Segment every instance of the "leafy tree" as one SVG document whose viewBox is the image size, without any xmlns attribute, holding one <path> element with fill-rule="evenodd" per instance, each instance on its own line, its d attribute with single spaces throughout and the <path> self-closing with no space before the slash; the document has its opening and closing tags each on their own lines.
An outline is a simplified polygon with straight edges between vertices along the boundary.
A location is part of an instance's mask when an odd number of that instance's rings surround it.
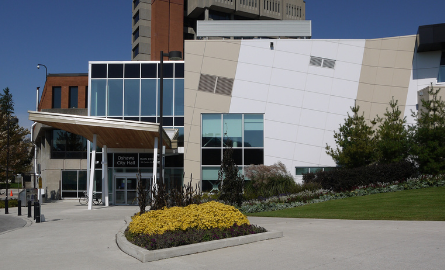
<svg viewBox="0 0 445 270">
<path fill-rule="evenodd" d="M 352 113 L 352 117 L 348 112 L 348 116 L 345 120 L 345 124 L 341 125 L 338 132 L 334 132 L 334 136 L 336 144 L 336 148 L 335 149 L 326 144 L 326 153 L 331 156 L 340 167 L 349 168 L 354 168 L 364 166 L 372 163 L 374 159 L 374 152 L 375 148 L 374 133 L 372 126 L 368 125 L 365 120 L 364 115 L 359 115 L 359 106 L 351 107 Z"/>
<path fill-rule="evenodd" d="M 408 159 L 410 146 L 408 132 L 407 128 L 405 126 L 407 117 L 401 118 L 402 113 L 399 109 L 397 100 L 392 99 L 389 104 L 391 108 L 387 108 L 383 118 L 377 116 L 376 122 L 379 123 L 375 136 L 375 162 L 388 164 L 395 162 L 403 161 Z"/>
<path fill-rule="evenodd" d="M 414 159 L 419 167 L 419 172 L 427 174 L 436 174 L 445 172 L 445 103 L 438 95 L 440 91 L 440 88 L 434 90 L 432 86 L 428 91 L 429 96 L 428 100 L 421 99 L 422 109 L 417 114 L 413 112 L 413 116 L 417 118 L 417 125 L 411 127 L 412 136 L 413 136 L 412 154 Z"/>
<path fill-rule="evenodd" d="M 220 192 L 219 199 L 229 203 L 235 205 L 241 206 L 242 201 L 242 197 L 244 182 L 244 176 L 240 175 L 238 168 L 233 159 L 233 152 L 231 140 L 227 140 L 227 145 L 223 153 L 223 158 L 220 169 L 218 173 L 218 179 L 221 183 L 221 188 Z"/>
<path fill-rule="evenodd" d="M 9 90 L 9 88 L 5 88 L 1 94 L 0 92 L 0 177 L 2 181 L 6 181 L 7 149 L 8 123 L 8 118 L 10 119 L 9 124 L 9 137 L 10 135 L 9 143 L 10 147 L 9 152 L 9 176 L 10 178 L 15 174 L 29 171 L 32 159 L 33 150 L 31 152 L 32 144 L 28 137 L 29 131 L 19 126 L 17 122 L 11 121 L 14 111 L 14 104 L 12 99 L 12 95 Z"/>
</svg>

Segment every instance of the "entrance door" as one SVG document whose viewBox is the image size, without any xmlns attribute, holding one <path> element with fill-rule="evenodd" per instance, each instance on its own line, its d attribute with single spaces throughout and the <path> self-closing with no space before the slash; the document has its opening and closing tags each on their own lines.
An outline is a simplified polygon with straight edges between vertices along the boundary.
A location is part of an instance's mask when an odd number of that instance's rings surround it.
<svg viewBox="0 0 445 270">
<path fill-rule="evenodd" d="M 115 198 L 114 205 L 122 205 L 137 204 L 137 178 L 133 176 L 116 175 L 114 179 Z M 152 180 L 151 174 L 142 174 L 142 181 L 144 182 L 146 189 L 150 190 L 150 184 Z"/>
</svg>

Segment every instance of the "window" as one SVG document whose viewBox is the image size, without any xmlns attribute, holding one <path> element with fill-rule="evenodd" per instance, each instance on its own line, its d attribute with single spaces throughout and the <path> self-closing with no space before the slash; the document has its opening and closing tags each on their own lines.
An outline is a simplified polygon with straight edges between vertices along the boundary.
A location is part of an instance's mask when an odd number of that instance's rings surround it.
<svg viewBox="0 0 445 270">
<path fill-rule="evenodd" d="M 133 9 L 134 9 L 139 5 L 140 1 L 141 0 L 134 0 L 133 3 Z"/>
<path fill-rule="evenodd" d="M 139 44 L 137 44 L 133 49 L 133 58 L 135 58 L 139 53 Z"/>
<path fill-rule="evenodd" d="M 336 169 L 336 167 L 295 167 L 295 175 L 301 175 L 309 173 L 315 173 L 321 171 L 331 171 Z"/>
<path fill-rule="evenodd" d="M 58 87 L 53 87 L 52 92 L 52 108 L 61 108 L 61 87 L 57 86 Z"/>
<path fill-rule="evenodd" d="M 437 82 L 440 83 L 445 83 L 445 51 L 443 51 L 442 54 L 440 62 L 439 72 Z"/>
<path fill-rule="evenodd" d="M 69 108 L 78 108 L 78 87 L 76 86 L 72 86 L 74 87 L 69 87 Z"/>
<path fill-rule="evenodd" d="M 201 140 L 202 182 L 203 191 L 217 190 L 218 186 L 218 172 L 226 145 L 230 140 L 233 151 L 233 158 L 240 171 L 243 171 L 244 166 L 264 164 L 264 114 L 209 114 L 202 114 L 202 136 Z"/>
<path fill-rule="evenodd" d="M 52 134 L 51 143 L 51 159 L 86 159 L 86 139 L 83 137 L 66 131 L 60 130 L 53 130 L 51 136 Z"/>
<path fill-rule="evenodd" d="M 133 33 L 133 41 L 135 41 L 139 36 L 139 26 Z"/>
<path fill-rule="evenodd" d="M 139 20 L 139 11 L 137 11 L 137 12 L 133 17 L 133 25 L 135 25 Z"/>
</svg>

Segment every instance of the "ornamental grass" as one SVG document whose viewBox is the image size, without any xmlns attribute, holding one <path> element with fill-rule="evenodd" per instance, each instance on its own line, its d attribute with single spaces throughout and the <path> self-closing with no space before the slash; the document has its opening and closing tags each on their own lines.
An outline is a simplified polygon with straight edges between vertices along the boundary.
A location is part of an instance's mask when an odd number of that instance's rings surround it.
<svg viewBox="0 0 445 270">
<path fill-rule="evenodd" d="M 237 225 L 250 225 L 247 217 L 234 207 L 213 201 L 199 205 L 193 204 L 183 207 L 178 207 L 164 208 L 160 210 L 149 211 L 141 215 L 135 215 L 129 225 L 128 230 L 131 235 L 153 235 L 162 234 L 168 231 L 185 231 L 189 229 L 209 230 L 215 228 L 225 229 Z"/>
</svg>

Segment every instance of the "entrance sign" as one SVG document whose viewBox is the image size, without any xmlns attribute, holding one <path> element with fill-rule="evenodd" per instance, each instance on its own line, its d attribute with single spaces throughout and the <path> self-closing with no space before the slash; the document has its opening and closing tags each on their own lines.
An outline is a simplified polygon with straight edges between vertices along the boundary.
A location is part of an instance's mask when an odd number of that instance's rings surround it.
<svg viewBox="0 0 445 270">
<path fill-rule="evenodd" d="M 138 159 L 138 154 L 131 154 L 119 153 L 115 153 L 114 156 L 114 167 L 136 167 L 138 166 L 137 157 Z"/>
<path fill-rule="evenodd" d="M 139 167 L 152 167 L 153 165 L 153 154 L 151 153 L 140 153 L 139 156 Z"/>
</svg>

